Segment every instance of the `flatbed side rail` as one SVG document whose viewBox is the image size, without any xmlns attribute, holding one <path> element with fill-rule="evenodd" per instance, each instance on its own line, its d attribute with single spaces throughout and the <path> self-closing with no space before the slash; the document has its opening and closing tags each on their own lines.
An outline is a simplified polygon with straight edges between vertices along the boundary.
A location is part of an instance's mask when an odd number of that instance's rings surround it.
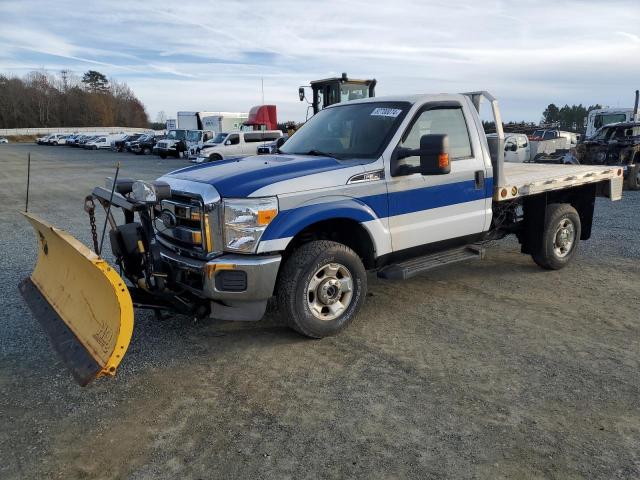
<svg viewBox="0 0 640 480">
<path fill-rule="evenodd" d="M 555 166 L 544 166 L 550 169 L 545 176 L 542 169 L 532 169 L 527 175 L 528 165 L 513 164 L 513 168 L 519 168 L 523 171 L 516 171 L 512 177 L 507 171 L 507 180 L 503 186 L 494 189 L 494 201 L 505 201 L 546 192 L 566 189 L 583 185 L 602 182 L 609 182 L 606 196 L 613 200 L 621 200 L 624 179 L 622 169 L 618 167 L 587 168 L 580 166 L 569 169 L 559 168 L 557 172 L 553 171 Z"/>
</svg>

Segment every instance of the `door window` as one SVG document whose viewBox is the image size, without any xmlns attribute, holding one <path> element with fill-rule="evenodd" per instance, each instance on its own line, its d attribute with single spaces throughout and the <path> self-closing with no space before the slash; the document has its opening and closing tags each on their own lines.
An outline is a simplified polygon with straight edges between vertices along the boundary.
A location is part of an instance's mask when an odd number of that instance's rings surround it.
<svg viewBox="0 0 640 480">
<path fill-rule="evenodd" d="M 447 108 L 445 109 L 437 109 L 427 110 L 421 113 L 412 125 L 409 132 L 401 143 L 401 147 L 412 149 L 418 149 L 420 145 L 420 139 L 422 135 L 431 134 L 447 134 L 449 138 L 449 154 L 451 160 L 467 158 L 472 156 L 472 150 L 468 131 L 462 108 Z M 403 163 L 411 165 L 419 165 L 419 157 L 415 156 L 403 160 Z"/>
</svg>

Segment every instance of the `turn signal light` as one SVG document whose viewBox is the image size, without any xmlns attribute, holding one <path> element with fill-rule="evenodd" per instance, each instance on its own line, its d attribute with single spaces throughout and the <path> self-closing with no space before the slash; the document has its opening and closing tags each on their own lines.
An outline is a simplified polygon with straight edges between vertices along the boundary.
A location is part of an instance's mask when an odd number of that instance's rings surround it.
<svg viewBox="0 0 640 480">
<path fill-rule="evenodd" d="M 449 166 L 449 154 L 447 153 L 440 153 L 438 159 L 439 168 L 443 169 Z"/>
<path fill-rule="evenodd" d="M 259 210 L 258 213 L 258 224 L 261 225 L 268 225 L 273 219 L 277 214 L 277 210 L 275 209 L 271 209 L 267 210 Z"/>
</svg>

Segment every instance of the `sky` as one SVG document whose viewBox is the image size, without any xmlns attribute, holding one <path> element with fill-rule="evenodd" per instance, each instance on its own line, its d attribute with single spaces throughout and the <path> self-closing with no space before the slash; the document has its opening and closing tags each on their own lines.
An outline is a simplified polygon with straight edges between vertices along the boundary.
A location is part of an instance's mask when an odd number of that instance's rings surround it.
<svg viewBox="0 0 640 480">
<path fill-rule="evenodd" d="M 129 1 L 0 0 L 0 73 L 19 76 L 33 70 L 59 71 L 65 69 L 80 75 L 91 68 L 128 84 L 145 105 L 151 121 L 163 110 L 170 119 L 179 111 L 246 111 L 262 102 L 261 82 L 264 81 L 264 102 L 277 105 L 279 120 L 304 120 L 308 108 L 298 100 L 297 88 L 317 79 L 348 73 L 352 78 L 377 78 L 376 96 L 488 90 L 498 97 L 505 121 L 538 121 L 548 103 L 632 107 L 634 90 L 640 87 L 640 0 L 554 1 L 367 0 L 202 1 L 180 0 Z"/>
</svg>

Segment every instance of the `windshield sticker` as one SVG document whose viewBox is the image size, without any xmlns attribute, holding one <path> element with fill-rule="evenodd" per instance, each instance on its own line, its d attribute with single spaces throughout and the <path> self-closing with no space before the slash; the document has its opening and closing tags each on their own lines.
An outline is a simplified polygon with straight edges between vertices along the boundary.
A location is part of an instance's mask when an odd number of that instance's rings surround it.
<svg viewBox="0 0 640 480">
<path fill-rule="evenodd" d="M 402 110 L 401 109 L 383 108 L 375 108 L 370 115 L 373 116 L 378 116 L 391 117 L 395 118 L 401 114 Z"/>
</svg>

